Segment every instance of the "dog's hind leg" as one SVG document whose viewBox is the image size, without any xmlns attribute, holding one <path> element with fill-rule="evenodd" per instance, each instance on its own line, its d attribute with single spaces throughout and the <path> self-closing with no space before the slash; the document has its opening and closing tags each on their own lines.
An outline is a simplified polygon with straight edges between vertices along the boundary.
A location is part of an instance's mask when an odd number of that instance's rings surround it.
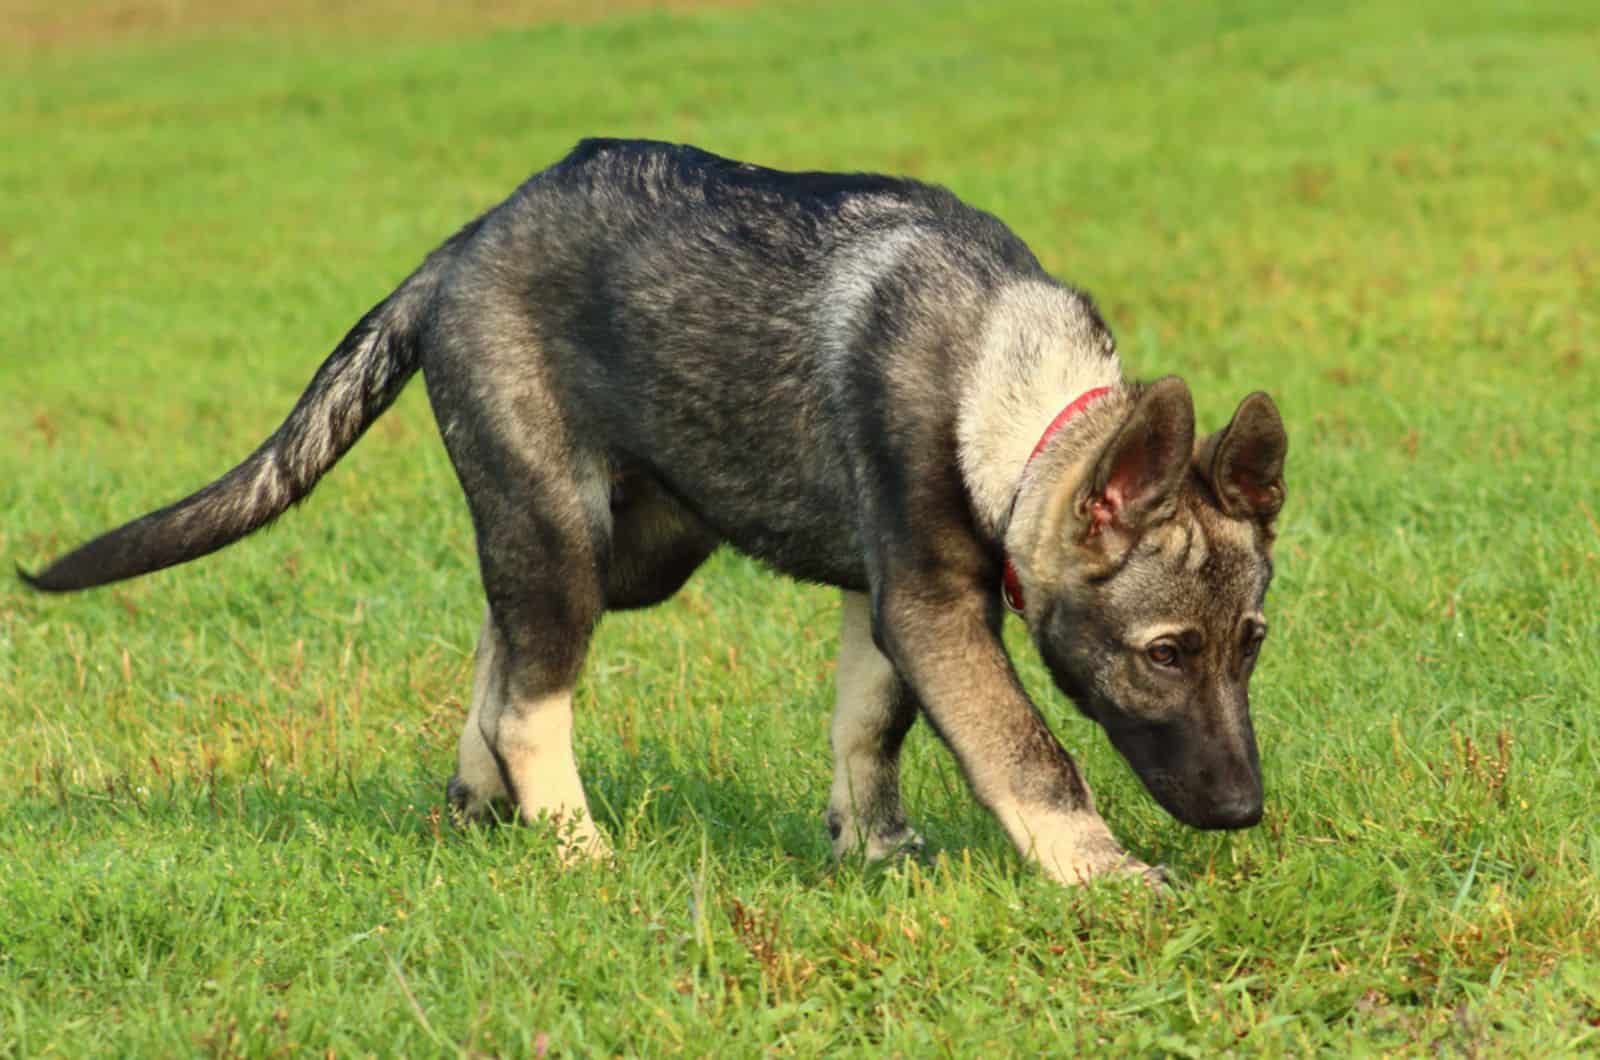
<svg viewBox="0 0 1600 1060">
<path fill-rule="evenodd" d="M 453 800 L 470 814 L 502 794 L 509 796 L 523 822 L 553 822 L 561 836 L 563 855 L 569 858 L 604 854 L 608 848 L 594 826 L 573 754 L 573 691 L 601 605 L 600 562 L 596 554 L 605 539 L 587 519 L 549 518 L 564 502 L 582 507 L 583 495 L 597 488 L 568 480 L 534 486 L 526 503 L 540 506 L 541 516 L 517 519 L 485 518 L 485 498 L 473 499 L 479 530 L 479 554 L 490 608 L 479 646 L 472 708 L 459 746 L 458 769 L 450 788 Z"/>
<path fill-rule="evenodd" d="M 508 652 L 492 613 L 486 615 L 478 645 L 471 707 L 458 745 L 457 768 L 447 787 L 450 805 L 465 820 L 481 818 L 501 804 L 527 822 L 548 818 L 561 830 L 564 857 L 603 855 L 607 846 L 594 828 L 572 750 L 572 709 L 570 688 L 518 703 L 508 697 Z"/>
<path fill-rule="evenodd" d="M 515 379 L 515 386 L 442 371 L 428 380 L 442 432 L 471 509 L 489 612 L 479 645 L 472 709 L 458 749 L 458 769 L 448 788 L 452 803 L 467 814 L 480 813 L 499 795 L 508 796 L 524 822 L 550 821 L 558 828 L 566 858 L 605 853 L 607 847 L 594 825 L 573 754 L 573 693 L 593 631 L 604 605 L 604 572 L 611 534 L 609 465 L 600 455 L 576 447 L 565 429 L 558 404 L 529 373 L 511 377 L 502 347 L 479 343 L 477 358 L 462 367 Z"/>
<path fill-rule="evenodd" d="M 898 758 L 903 741 L 919 712 L 915 695 L 873 643 L 869 599 L 864 593 L 845 592 L 843 598 L 840 649 L 836 676 L 837 700 L 829 735 L 834 757 L 834 776 L 827 821 L 837 857 L 860 851 L 871 861 L 920 845 L 920 837 L 906 824 L 900 801 Z"/>
</svg>

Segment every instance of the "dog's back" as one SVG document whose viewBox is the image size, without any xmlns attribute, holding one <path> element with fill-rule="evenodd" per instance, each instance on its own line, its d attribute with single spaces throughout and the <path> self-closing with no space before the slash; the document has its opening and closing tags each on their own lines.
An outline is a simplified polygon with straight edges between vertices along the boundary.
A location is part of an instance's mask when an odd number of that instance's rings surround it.
<svg viewBox="0 0 1600 1060">
<path fill-rule="evenodd" d="M 849 453 L 892 443 L 899 424 L 873 420 L 874 410 L 922 408 L 922 415 L 952 420 L 956 403 L 943 398 L 972 354 L 995 288 L 1026 278 L 1052 283 L 1031 253 L 1002 223 L 934 185 L 868 174 L 788 173 L 736 162 L 692 148 L 651 142 L 591 140 L 531 179 L 490 215 L 463 255 L 447 297 L 463 302 L 440 319 L 502 323 L 528 336 L 506 345 L 541 362 L 483 364 L 483 334 L 461 335 L 455 322 L 425 345 L 445 378 L 479 377 L 481 387 L 505 386 L 523 371 L 548 373 L 558 393 L 571 445 L 650 476 L 703 515 L 722 537 L 798 576 L 857 587 L 865 584 Z M 953 422 L 929 423 L 915 433 L 954 442 Z M 920 403 L 887 400 L 889 388 L 929 395 Z M 954 466 L 953 451 L 927 457 Z M 504 321 L 509 306 L 527 318 Z"/>
</svg>

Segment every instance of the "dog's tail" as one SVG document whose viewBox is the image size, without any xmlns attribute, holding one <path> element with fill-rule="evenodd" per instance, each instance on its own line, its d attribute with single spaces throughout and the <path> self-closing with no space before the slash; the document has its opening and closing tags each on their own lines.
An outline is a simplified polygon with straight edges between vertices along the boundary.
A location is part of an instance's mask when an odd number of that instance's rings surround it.
<svg viewBox="0 0 1600 1060">
<path fill-rule="evenodd" d="M 261 528 L 308 495 L 314 485 L 392 403 L 420 365 L 420 321 L 429 311 L 455 239 L 438 250 L 390 296 L 367 312 L 324 361 L 282 425 L 243 462 L 194 494 L 95 538 L 32 575 L 18 567 L 19 577 L 35 589 L 52 592 L 81 590 L 153 572 L 207 555 Z"/>
</svg>

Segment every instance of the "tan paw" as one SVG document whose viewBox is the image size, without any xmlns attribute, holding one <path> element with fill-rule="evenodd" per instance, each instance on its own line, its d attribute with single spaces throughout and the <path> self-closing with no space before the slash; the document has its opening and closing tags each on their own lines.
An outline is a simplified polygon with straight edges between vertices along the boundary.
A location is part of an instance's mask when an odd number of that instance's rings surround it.
<svg viewBox="0 0 1600 1060">
<path fill-rule="evenodd" d="M 1030 815 L 1026 825 L 1013 833 L 1024 856 L 1036 862 L 1048 877 L 1064 884 L 1079 885 L 1104 877 L 1136 877 L 1155 887 L 1165 885 L 1165 873 L 1160 868 L 1151 866 L 1128 854 L 1115 840 L 1101 818 L 1091 811 L 1055 815 Z"/>
</svg>

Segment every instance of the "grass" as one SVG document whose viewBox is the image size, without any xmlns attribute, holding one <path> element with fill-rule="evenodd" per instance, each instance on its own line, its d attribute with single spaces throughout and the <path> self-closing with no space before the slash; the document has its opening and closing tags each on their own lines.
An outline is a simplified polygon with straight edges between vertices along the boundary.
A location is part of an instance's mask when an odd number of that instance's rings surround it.
<svg viewBox="0 0 1600 1060">
<path fill-rule="evenodd" d="M 617 865 L 559 873 L 535 830 L 452 831 L 440 818 L 481 605 L 467 520 L 419 388 L 414 388 L 300 510 L 271 532 L 190 567 L 73 599 L 0 592 L 0 1055 L 720 1053 L 1563 1054 L 1600 1048 L 1599 662 L 1595 197 L 1600 188 L 1599 18 L 1573 3 L 1119 5 L 1115 11 L 1013 1 L 891 3 L 715 7 L 516 26 L 492 3 L 483 17 L 318 26 L 312 4 L 279 30 L 211 16 L 181 31 L 102 32 L 11 47 L 0 75 L 0 554 L 29 564 L 210 479 L 270 431 L 343 330 L 445 235 L 586 134 L 657 135 L 780 166 L 880 169 L 935 179 L 1010 221 L 1054 271 L 1095 291 L 1136 374 L 1185 373 L 1209 428 L 1250 388 L 1271 389 L 1291 426 L 1290 496 L 1255 703 L 1270 796 L 1264 825 L 1242 835 L 1195 834 L 1164 816 L 1016 639 L 1018 665 L 1128 846 L 1183 881 L 1167 900 L 1107 888 L 1057 889 L 1020 866 L 925 729 L 908 746 L 907 799 L 935 857 L 888 870 L 831 864 L 823 827 L 836 599 L 722 554 L 669 606 L 606 620 L 580 692 L 579 756 Z"/>
</svg>

